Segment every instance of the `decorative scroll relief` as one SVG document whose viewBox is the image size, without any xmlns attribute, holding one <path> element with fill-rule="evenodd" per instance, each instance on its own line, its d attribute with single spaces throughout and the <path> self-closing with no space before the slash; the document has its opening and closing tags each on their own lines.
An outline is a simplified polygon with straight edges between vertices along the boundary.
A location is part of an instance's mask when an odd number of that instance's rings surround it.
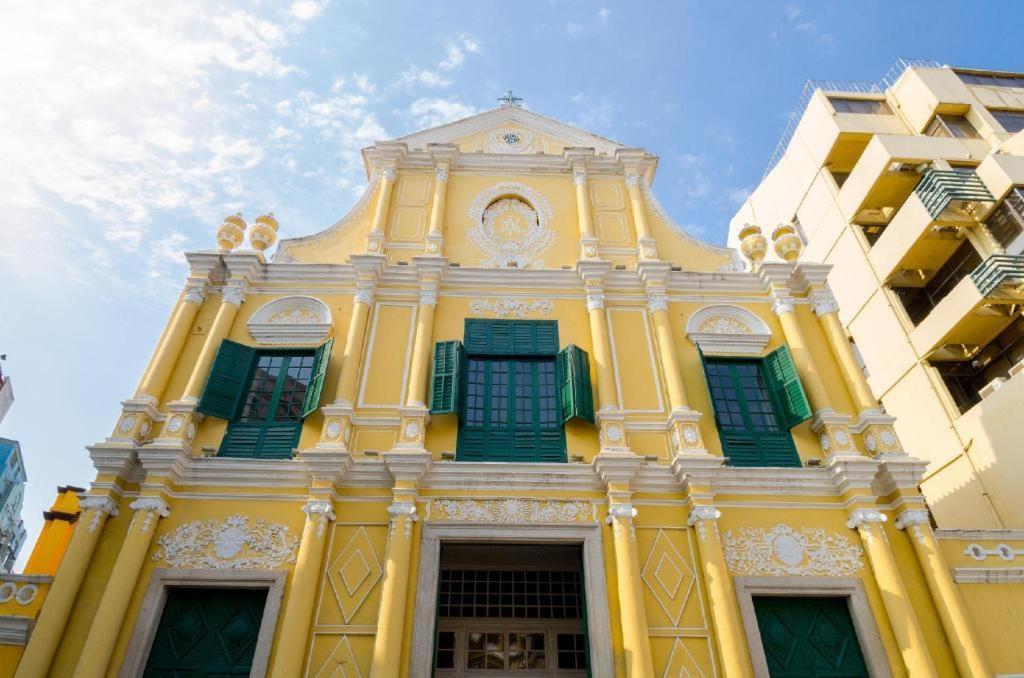
<svg viewBox="0 0 1024 678">
<path fill-rule="evenodd" d="M 736 574 L 778 576 L 849 576 L 863 569 L 862 549 L 843 535 L 818 528 L 806 528 L 796 529 L 784 524 L 780 524 L 769 530 L 762 528 L 744 528 L 726 532 L 724 540 L 724 552 L 730 571 Z"/>
<path fill-rule="evenodd" d="M 542 315 L 548 315 L 554 310 L 554 302 L 546 299 L 530 300 L 520 300 L 507 298 L 499 299 L 475 299 L 470 302 L 469 309 L 471 314 L 478 316 L 491 316 L 497 318 L 509 318 L 522 319 L 531 314 Z"/>
<path fill-rule="evenodd" d="M 268 344 L 308 344 L 319 343 L 326 339 L 331 330 L 332 320 L 330 311 L 325 303 L 313 297 L 297 296 L 289 296 L 270 301 L 255 312 L 247 324 L 250 335 L 258 342 Z"/>
<path fill-rule="evenodd" d="M 281 524 L 267 522 L 264 518 L 258 518 L 251 525 L 247 516 L 231 515 L 222 520 L 214 519 L 192 521 L 157 539 L 159 547 L 153 555 L 153 561 L 163 560 L 173 567 L 226 569 L 274 569 L 286 562 L 295 562 L 299 538 L 290 534 L 288 527 Z"/>
<path fill-rule="evenodd" d="M 596 509 L 592 503 L 581 501 L 555 500 L 539 500 L 520 498 L 505 498 L 501 499 L 437 499 L 430 501 L 428 519 L 436 521 L 470 522 L 479 523 L 541 524 L 560 523 L 589 523 L 596 522 Z"/>
<path fill-rule="evenodd" d="M 468 239 L 485 255 L 480 264 L 486 267 L 505 267 L 512 265 L 521 268 L 543 268 L 544 262 L 541 256 L 552 244 L 556 235 L 549 225 L 553 212 L 550 202 L 539 192 L 523 184 L 515 182 L 501 182 L 483 191 L 474 198 L 467 213 L 472 225 L 467 230 Z"/>
<path fill-rule="evenodd" d="M 753 313 L 738 306 L 726 305 L 714 305 L 705 307 L 698 311 L 688 320 L 686 328 L 688 338 L 700 347 L 704 353 L 714 354 L 760 355 L 770 339 L 771 333 L 766 323 Z"/>
</svg>

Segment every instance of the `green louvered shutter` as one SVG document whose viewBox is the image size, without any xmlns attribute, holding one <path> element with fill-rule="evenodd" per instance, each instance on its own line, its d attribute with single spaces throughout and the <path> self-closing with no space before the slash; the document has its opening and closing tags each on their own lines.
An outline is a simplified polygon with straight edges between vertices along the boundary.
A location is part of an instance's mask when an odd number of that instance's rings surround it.
<svg viewBox="0 0 1024 678">
<path fill-rule="evenodd" d="M 471 355 L 521 355 L 552 356 L 558 353 L 558 336 L 557 321 L 537 320 L 504 320 L 466 319 L 464 330 L 466 352 Z"/>
<path fill-rule="evenodd" d="M 218 457 L 288 459 L 292 457 L 292 451 L 298 444 L 302 425 L 301 421 L 269 422 L 231 422 L 218 450 Z"/>
<path fill-rule="evenodd" d="M 306 394 L 301 415 L 303 419 L 318 408 L 333 343 L 333 339 L 329 339 L 316 349 L 311 379 Z"/>
<path fill-rule="evenodd" d="M 797 374 L 790 351 L 787 346 L 783 346 L 764 357 L 763 363 L 765 376 L 768 382 L 767 386 L 774 393 L 781 408 L 780 417 L 782 424 L 787 430 L 810 418 L 812 414 L 810 406 Z"/>
<path fill-rule="evenodd" d="M 593 398 L 588 355 L 584 350 L 574 345 L 569 345 L 558 353 L 556 365 L 560 419 L 563 424 L 573 418 L 579 418 L 594 424 Z"/>
<path fill-rule="evenodd" d="M 236 418 L 248 386 L 249 377 L 256 354 L 256 349 L 228 340 L 223 340 L 220 346 L 202 395 L 197 408 L 203 414 L 229 420 Z"/>
<path fill-rule="evenodd" d="M 435 342 L 435 347 L 431 381 L 431 391 L 430 414 L 453 414 L 460 415 L 462 373 L 465 360 L 465 352 L 462 342 L 455 340 Z"/>
</svg>

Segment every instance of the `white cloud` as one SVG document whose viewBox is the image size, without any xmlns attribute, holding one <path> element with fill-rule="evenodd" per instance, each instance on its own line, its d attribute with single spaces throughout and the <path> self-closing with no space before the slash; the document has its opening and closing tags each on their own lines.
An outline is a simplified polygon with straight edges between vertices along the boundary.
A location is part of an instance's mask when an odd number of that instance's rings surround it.
<svg viewBox="0 0 1024 678">
<path fill-rule="evenodd" d="M 414 85 L 422 85 L 431 88 L 444 88 L 451 85 L 452 81 L 439 73 L 428 69 L 423 69 L 412 67 L 403 72 L 399 77 L 398 85 L 404 88 L 408 88 Z"/>
<path fill-rule="evenodd" d="M 303 22 L 308 21 L 319 16 L 322 12 L 327 2 L 319 2 L 316 0 L 296 0 L 289 6 L 289 13 L 297 20 Z"/>
<path fill-rule="evenodd" d="M 458 101 L 439 98 L 419 98 L 409 106 L 408 113 L 420 127 L 432 127 L 473 115 L 477 112 L 476 108 Z"/>
<path fill-rule="evenodd" d="M 474 38 L 464 33 L 461 33 L 456 35 L 447 37 L 443 44 L 445 51 L 445 58 L 438 63 L 438 67 L 443 70 L 454 70 L 459 68 L 463 65 L 467 53 L 478 53 L 481 49 L 480 43 Z"/>
</svg>

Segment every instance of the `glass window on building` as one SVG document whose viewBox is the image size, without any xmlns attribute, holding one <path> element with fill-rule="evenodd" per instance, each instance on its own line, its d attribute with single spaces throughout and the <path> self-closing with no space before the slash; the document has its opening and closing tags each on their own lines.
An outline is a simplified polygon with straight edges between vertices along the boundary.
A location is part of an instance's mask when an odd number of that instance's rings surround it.
<svg viewBox="0 0 1024 678">
<path fill-rule="evenodd" d="M 1008 378 L 1010 369 L 1024 358 L 1024 319 L 1018 314 L 1014 321 L 994 339 L 976 353 L 970 360 L 952 361 L 932 361 L 931 365 L 938 371 L 952 399 L 961 413 L 965 413 L 982 400 L 981 393 L 983 388 L 997 378 Z"/>
<path fill-rule="evenodd" d="M 431 391 L 431 414 L 455 414 L 459 419 L 456 459 L 462 461 L 566 462 L 565 423 L 576 417 L 593 423 L 593 401 L 588 357 L 585 351 L 571 345 L 559 350 L 557 322 L 549 321 L 467 319 L 465 325 L 464 342 L 444 341 L 436 343 Z"/>
<path fill-rule="evenodd" d="M 1007 133 L 1017 133 L 1024 129 L 1024 111 L 1016 110 L 994 110 L 990 109 L 990 111 Z"/>
<path fill-rule="evenodd" d="M 829 101 L 836 112 L 864 114 L 879 114 L 892 115 L 893 111 L 884 100 L 872 99 L 846 98 L 838 97 L 829 97 Z"/>
<path fill-rule="evenodd" d="M 1024 187 L 1015 187 L 1007 195 L 997 208 L 993 210 L 985 223 L 994 238 L 1006 249 L 1010 247 L 1024 231 Z"/>
<path fill-rule="evenodd" d="M 984 73 L 958 72 L 961 81 L 967 84 L 976 85 L 1005 87 L 1024 88 L 1024 76 L 1007 75 Z"/>
<path fill-rule="evenodd" d="M 761 359 L 703 358 L 706 379 L 724 455 L 732 466 L 791 467 L 801 464 L 789 429 L 810 417 L 810 407 L 802 388 L 788 349 L 784 347 Z"/>
<path fill-rule="evenodd" d="M 219 350 L 198 407 L 202 413 L 228 420 L 229 424 L 217 455 L 228 457 L 289 458 L 298 442 L 304 418 L 317 409 L 332 342 L 328 342 L 316 349 L 291 349 L 261 350 L 225 340 Z"/>
<path fill-rule="evenodd" d="M 942 114 L 937 114 L 925 129 L 925 135 L 936 137 L 969 138 L 980 138 L 980 136 L 975 128 L 966 117 L 962 115 Z"/>
</svg>

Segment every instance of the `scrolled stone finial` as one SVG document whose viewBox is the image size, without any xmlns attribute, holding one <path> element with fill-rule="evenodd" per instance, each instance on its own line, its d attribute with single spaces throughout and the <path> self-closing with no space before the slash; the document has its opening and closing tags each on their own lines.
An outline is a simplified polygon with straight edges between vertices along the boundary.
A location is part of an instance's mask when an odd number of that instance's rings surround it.
<svg viewBox="0 0 1024 678">
<path fill-rule="evenodd" d="M 244 239 L 245 232 L 247 225 L 240 212 L 235 215 L 226 217 L 218 229 L 216 234 L 219 248 L 223 251 L 231 251 L 240 245 Z"/>
<path fill-rule="evenodd" d="M 762 235 L 760 226 L 748 223 L 739 231 L 740 249 L 742 253 L 753 265 L 756 268 L 763 259 L 767 251 L 767 239 Z"/>
<path fill-rule="evenodd" d="M 262 252 L 271 247 L 276 241 L 276 234 L 278 227 L 278 222 L 274 217 L 272 212 L 259 216 L 249 231 L 249 239 L 252 246 L 255 250 Z"/>
<path fill-rule="evenodd" d="M 790 262 L 796 261 L 803 249 L 803 242 L 792 223 L 780 224 L 772 231 L 772 239 L 774 243 L 774 250 L 779 257 L 785 261 Z"/>
</svg>

